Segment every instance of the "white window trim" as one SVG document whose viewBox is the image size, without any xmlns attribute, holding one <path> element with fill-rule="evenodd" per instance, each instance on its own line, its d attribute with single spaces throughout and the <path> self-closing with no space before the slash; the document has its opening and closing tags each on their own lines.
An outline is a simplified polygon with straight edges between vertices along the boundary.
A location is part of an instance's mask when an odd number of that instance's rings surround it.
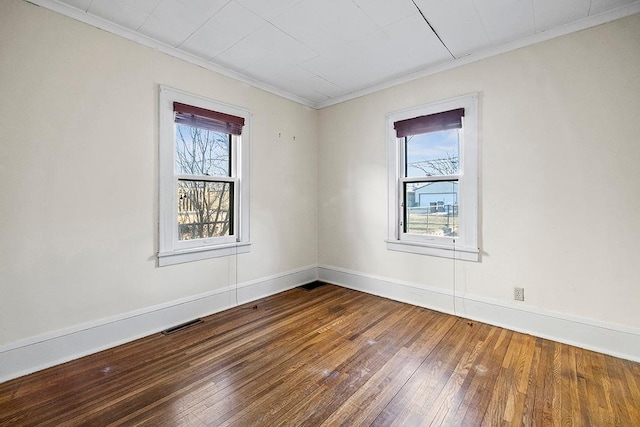
<svg viewBox="0 0 640 427">
<path fill-rule="evenodd" d="M 390 113 L 386 115 L 387 129 L 388 181 L 388 230 L 387 249 L 391 250 L 472 261 L 479 261 L 478 233 L 478 94 L 474 93 L 450 99 Z M 465 108 L 464 125 L 460 141 L 460 156 L 461 172 L 458 179 L 459 201 L 459 235 L 455 239 L 449 238 L 408 235 L 403 233 L 400 223 L 403 216 L 402 202 L 404 198 L 402 180 L 403 145 L 394 128 L 394 123 L 398 121 L 455 109 Z"/>
<path fill-rule="evenodd" d="M 250 251 L 249 205 L 250 205 L 249 189 L 251 113 L 243 108 L 226 104 L 166 86 L 160 84 L 159 89 L 159 249 L 157 254 L 159 266 L 164 266 L 216 257 L 227 256 Z M 234 236 L 186 241 L 179 242 L 177 228 L 177 182 L 178 176 L 175 172 L 175 134 L 173 102 L 178 102 L 244 118 L 245 122 L 241 136 L 233 136 L 232 154 L 238 160 L 232 164 L 235 169 L 233 174 L 234 190 Z"/>
</svg>

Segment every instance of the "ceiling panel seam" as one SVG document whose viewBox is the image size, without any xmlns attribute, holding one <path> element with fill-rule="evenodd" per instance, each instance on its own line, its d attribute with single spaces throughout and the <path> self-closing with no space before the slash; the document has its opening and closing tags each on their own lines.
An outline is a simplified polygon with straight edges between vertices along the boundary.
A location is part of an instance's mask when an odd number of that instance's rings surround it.
<svg viewBox="0 0 640 427">
<path fill-rule="evenodd" d="M 457 59 L 456 57 L 451 51 L 431 24 L 426 17 L 423 12 L 420 8 L 415 2 L 414 0 L 411 0 L 414 5 L 422 17 L 423 19 L 427 24 L 443 46 L 444 46 L 449 53 L 453 59 Z"/>
<path fill-rule="evenodd" d="M 227 2 L 214 13 L 210 16 L 199 26 L 178 44 L 174 47 L 179 48 L 183 45 L 210 21 L 213 17 L 219 13 L 226 7 L 227 7 L 231 0 L 228 0 Z M 205 59 L 205 60 L 209 60 L 212 58 L 207 58 L 209 59 Z"/>
<path fill-rule="evenodd" d="M 138 25 L 135 31 L 137 32 L 141 31 L 140 30 L 149 19 L 149 18 L 159 6 L 162 0 L 157 0 L 155 5 L 147 14 L 145 18 L 140 25 Z"/>
</svg>

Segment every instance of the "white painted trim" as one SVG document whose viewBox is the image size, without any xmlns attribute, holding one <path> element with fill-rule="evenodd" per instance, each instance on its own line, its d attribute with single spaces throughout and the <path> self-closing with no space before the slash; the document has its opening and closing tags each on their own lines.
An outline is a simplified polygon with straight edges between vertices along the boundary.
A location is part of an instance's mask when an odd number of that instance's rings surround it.
<svg viewBox="0 0 640 427">
<path fill-rule="evenodd" d="M 256 80 L 250 77 L 176 48 L 71 6 L 54 0 L 28 0 L 28 2 L 45 8 L 151 48 L 158 50 L 169 55 L 247 84 L 254 87 L 312 108 L 319 109 L 334 105 L 370 94 L 444 71 L 524 47 L 629 16 L 640 12 L 640 0 L 636 0 L 632 3 L 558 27 L 543 31 L 521 39 L 498 46 L 488 48 L 443 64 L 440 64 L 413 72 L 398 78 L 384 82 L 322 102 L 315 102 Z"/>
<path fill-rule="evenodd" d="M 425 77 L 505 53 L 589 28 L 629 16 L 640 12 L 640 0 L 632 3 L 558 27 L 547 30 L 501 45 L 487 48 L 460 58 L 444 63 L 422 69 L 395 79 L 383 82 L 375 85 L 315 104 L 315 109 L 320 109 L 361 97 L 387 89 Z"/>
<path fill-rule="evenodd" d="M 462 248 L 454 245 L 446 246 L 439 246 L 432 244 L 424 244 L 420 242 L 392 240 L 386 240 L 387 250 L 411 253 L 425 255 L 468 261 L 479 262 L 479 250 L 476 248 Z"/>
<path fill-rule="evenodd" d="M 318 280 L 403 302 L 470 319 L 524 333 L 630 360 L 640 362 L 640 329 L 612 323 L 599 321 L 549 310 L 542 309 L 516 302 L 510 304 L 503 301 L 469 295 L 455 295 L 451 290 L 378 276 L 326 265 L 318 265 Z"/>
<path fill-rule="evenodd" d="M 207 259 L 241 254 L 250 252 L 251 243 L 233 243 L 202 248 L 195 248 L 164 252 L 158 252 L 158 266 L 162 267 Z"/>
<path fill-rule="evenodd" d="M 228 286 L 197 295 L 141 309 L 115 316 L 20 340 L 0 346 L 0 383 L 21 376 L 113 347 L 150 335 L 196 318 L 209 315 L 317 280 L 317 266 L 311 265 L 235 285 Z"/>
</svg>

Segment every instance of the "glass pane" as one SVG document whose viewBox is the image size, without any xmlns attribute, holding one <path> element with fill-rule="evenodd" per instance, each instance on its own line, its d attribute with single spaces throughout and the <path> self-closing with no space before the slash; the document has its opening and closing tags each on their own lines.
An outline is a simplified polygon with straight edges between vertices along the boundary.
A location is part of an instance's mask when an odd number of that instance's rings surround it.
<svg viewBox="0 0 640 427">
<path fill-rule="evenodd" d="M 406 162 L 405 177 L 428 176 L 456 175 L 459 174 L 459 137 L 460 129 L 450 129 L 405 137 L 405 148 Z"/>
<path fill-rule="evenodd" d="M 408 233 L 433 236 L 457 237 L 458 233 L 458 181 L 439 181 L 435 182 L 405 183 L 405 211 L 404 232 Z"/>
<path fill-rule="evenodd" d="M 233 206 L 232 198 L 233 184 L 224 182 L 191 181 L 179 180 L 178 185 L 178 208 L 179 240 L 186 240 L 226 236 L 233 234 L 232 212 Z"/>
<path fill-rule="evenodd" d="M 191 126 L 179 124 L 176 124 L 176 173 L 188 175 L 231 176 L 230 159 L 231 161 L 230 151 L 231 147 L 230 140 L 231 135 Z"/>
</svg>

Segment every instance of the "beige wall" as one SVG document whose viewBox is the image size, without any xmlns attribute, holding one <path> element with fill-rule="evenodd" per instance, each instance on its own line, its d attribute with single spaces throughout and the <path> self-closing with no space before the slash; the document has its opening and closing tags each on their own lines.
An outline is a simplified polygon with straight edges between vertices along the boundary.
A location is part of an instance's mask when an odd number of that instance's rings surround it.
<svg viewBox="0 0 640 427">
<path fill-rule="evenodd" d="M 38 7 L 16 0 L 0 1 L 0 224 L 0 344 L 190 297 L 220 288 L 316 264 L 317 112 L 313 110 Z M 157 149 L 158 142 L 157 103 L 159 83 L 250 109 L 253 115 L 251 185 L 251 253 L 161 268 L 156 268 L 157 234 Z"/>
<path fill-rule="evenodd" d="M 512 287 L 525 287 L 525 306 L 640 328 L 640 259 L 637 246 L 640 234 L 640 14 L 624 19 L 467 65 L 321 110 L 319 121 L 319 264 L 433 287 L 471 297 L 512 304 Z M 387 231 L 387 187 L 385 113 L 472 92 L 480 93 L 480 236 L 483 261 L 475 263 L 388 251 L 384 243 Z"/>
</svg>

